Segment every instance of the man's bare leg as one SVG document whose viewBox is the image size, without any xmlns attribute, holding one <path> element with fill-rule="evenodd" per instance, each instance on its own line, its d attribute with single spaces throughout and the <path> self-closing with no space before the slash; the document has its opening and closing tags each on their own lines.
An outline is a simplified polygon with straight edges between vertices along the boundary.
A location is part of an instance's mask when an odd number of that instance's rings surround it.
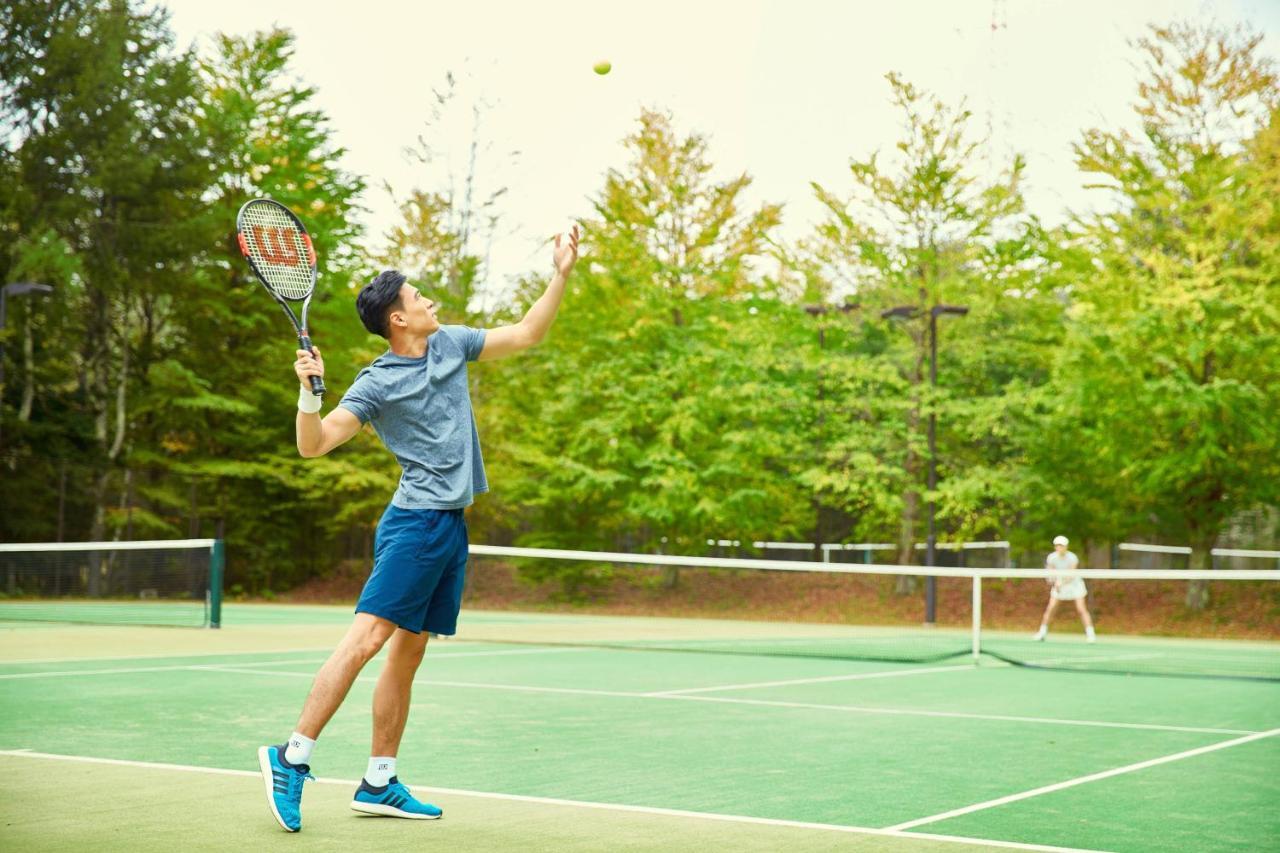
<svg viewBox="0 0 1280 853">
<path fill-rule="evenodd" d="M 365 613 L 358 613 L 344 638 L 316 675 L 295 730 L 312 740 L 316 739 L 343 701 L 361 670 L 378 652 L 397 629 L 393 622 Z"/>
<path fill-rule="evenodd" d="M 426 650 L 428 635 L 426 630 L 419 634 L 400 629 L 395 631 L 389 643 L 387 660 L 378 678 L 373 697 L 373 727 L 371 755 L 395 757 L 405 728 L 410 705 L 412 683 Z"/>
<path fill-rule="evenodd" d="M 415 819 L 434 819 L 442 816 L 442 810 L 433 804 L 419 801 L 399 779 L 396 770 L 396 757 L 409 712 L 413 680 L 425 653 L 429 635 L 425 632 L 417 634 L 401 629 L 396 631 L 388 644 L 388 655 L 374 690 L 372 748 L 368 768 L 351 804 L 353 810 L 364 813 Z"/>
<path fill-rule="evenodd" d="M 301 828 L 300 804 L 303 784 L 310 776 L 310 756 L 315 740 L 341 704 L 364 665 L 373 658 L 396 629 L 395 623 L 364 613 L 358 613 L 344 638 L 316 675 L 296 729 L 284 746 L 261 746 L 258 751 L 259 764 L 266 788 L 268 803 L 274 817 L 284 829 L 294 833 Z"/>
</svg>

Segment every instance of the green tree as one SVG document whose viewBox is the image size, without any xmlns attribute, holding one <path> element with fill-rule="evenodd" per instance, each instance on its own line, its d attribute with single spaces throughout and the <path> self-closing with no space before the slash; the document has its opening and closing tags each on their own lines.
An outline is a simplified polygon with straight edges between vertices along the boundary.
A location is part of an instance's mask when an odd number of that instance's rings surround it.
<svg viewBox="0 0 1280 853">
<path fill-rule="evenodd" d="M 532 544 L 697 550 L 709 535 L 766 536 L 807 528 L 804 495 L 792 477 L 804 410 L 795 378 L 801 366 L 787 347 L 788 334 L 804 321 L 798 309 L 780 302 L 762 271 L 780 212 L 773 204 L 744 210 L 742 196 L 751 179 L 744 175 L 724 181 L 714 180 L 704 137 L 678 135 L 669 115 L 645 110 L 626 146 L 632 160 L 625 169 L 610 170 L 586 226 L 586 248 L 550 338 L 528 358 L 481 373 L 491 392 L 481 418 L 494 477 L 513 506 L 521 507 L 513 535 Z M 542 277 L 526 280 L 518 302 L 524 306 L 542 290 Z"/>
<path fill-rule="evenodd" d="M 1090 488 L 1105 490 L 1140 532 L 1189 543 L 1206 569 L 1215 541 L 1234 514 L 1275 500 L 1280 443 L 1273 419 L 1280 402 L 1277 341 L 1280 337 L 1280 279 L 1276 275 L 1276 135 L 1277 82 L 1272 62 L 1259 53 L 1260 35 L 1183 23 L 1154 27 L 1136 43 L 1147 63 L 1135 108 L 1142 127 L 1140 135 L 1092 128 L 1075 147 L 1080 168 L 1115 202 L 1108 210 L 1079 218 L 1073 230 L 1084 273 L 1072 282 L 1070 336 L 1056 371 L 1057 400 L 1050 429 L 1093 457 Z M 1202 608 L 1207 602 L 1207 586 L 1197 583 L 1189 588 L 1188 605 Z"/>
<path fill-rule="evenodd" d="M 1056 309 L 1041 284 L 1036 257 L 1039 227 L 1024 211 L 1020 191 L 1024 162 L 1016 156 L 995 177 L 986 177 L 980 161 L 986 141 L 973 135 L 968 109 L 949 106 L 890 73 L 891 98 L 903 114 L 903 134 L 891 163 L 876 155 L 850 164 L 853 189 L 844 194 L 813 184 L 826 216 L 802 248 L 802 259 L 819 297 L 857 299 L 863 327 L 849 336 L 846 356 L 826 359 L 834 382 L 824 419 L 838 434 L 806 477 L 823 498 L 855 519 L 853 533 L 886 535 L 894 515 L 899 562 L 913 563 L 928 458 L 924 427 L 931 412 L 938 415 L 941 484 L 935 494 L 943 521 L 959 536 L 1000 532 L 1016 509 L 1010 471 L 1017 458 L 1016 430 L 1010 422 L 1050 358 L 1036 348 L 1050 334 Z M 945 304 L 964 304 L 970 312 L 963 320 L 942 323 L 938 391 L 932 393 L 927 380 L 930 310 Z M 902 336 L 880 326 L 882 310 L 909 305 Z"/>
<path fill-rule="evenodd" d="M 188 284 L 182 319 L 192 349 L 203 354 L 198 364 L 175 352 L 156 402 L 172 412 L 157 443 L 176 476 L 171 478 L 172 500 L 183 499 L 191 516 L 209 518 L 225 529 L 229 545 L 228 578 L 255 588 L 284 588 L 329 565 L 340 555 L 370 553 L 372 525 L 395 481 L 394 463 L 366 433 L 335 455 L 319 460 L 302 460 L 294 448 L 292 351 L 296 347 L 289 324 L 252 276 L 233 242 L 236 210 L 252 196 L 271 196 L 297 212 L 313 236 L 320 265 L 310 324 L 313 338 L 326 355 L 330 406 L 377 350 L 354 312 L 354 282 L 365 263 L 357 244 L 362 233 L 352 215 L 364 182 L 339 166 L 344 151 L 333 143 L 327 117 L 314 106 L 315 91 L 292 73 L 294 35 L 278 28 L 243 36 L 219 36 L 198 69 L 205 94 L 198 118 L 220 150 L 206 194 L 208 216 L 198 273 Z M 302 524 L 281 523 L 288 518 L 307 519 Z"/>
<path fill-rule="evenodd" d="M 272 195 L 297 210 L 312 228 L 323 267 L 312 318 L 316 339 L 339 355 L 329 361 L 335 394 L 351 379 L 369 343 L 352 310 L 351 272 L 360 262 L 350 213 L 362 182 L 341 170 L 326 119 L 310 104 L 315 92 L 288 74 L 293 38 L 283 30 L 219 40 L 211 58 L 174 50 L 165 15 L 117 1 L 6 6 L 4 50 L 6 157 L 0 256 L 3 272 L 41 278 L 58 286 L 57 297 L 19 318 L 36 317 L 33 395 L 5 393 L 5 426 L 17 426 L 3 448 L 12 476 L 2 477 L 5 503 L 24 508 L 0 520 L 5 535 L 15 538 L 139 538 L 224 533 L 230 541 L 229 579 L 261 587 L 290 584 L 329 561 L 335 545 L 350 552 L 367 540 L 375 509 L 360 498 L 390 490 L 376 443 L 362 437 L 342 457 L 304 465 L 293 449 L 290 328 L 250 275 L 233 242 L 235 210 L 252 195 Z"/>
<path fill-rule="evenodd" d="M 84 1 L 9 5 L 4 12 L 0 77 L 7 81 L 3 110 L 12 185 L 6 189 L 5 271 L 31 267 L 35 245 L 63 247 L 70 257 L 48 261 L 39 271 L 61 285 L 45 332 L 51 361 L 30 402 L 20 404 L 42 428 L 17 454 L 39 457 L 43 447 L 76 446 L 87 474 L 88 529 L 78 534 L 98 538 L 122 520 L 126 527 L 135 519 L 127 510 L 136 484 L 129 457 L 138 437 L 134 403 L 156 358 L 180 281 L 188 276 L 197 232 L 188 222 L 206 184 L 208 143 L 193 118 L 197 91 L 191 54 L 174 50 L 163 10 L 143 10 L 125 2 Z M 28 501 L 43 490 L 38 484 L 26 496 Z"/>
</svg>

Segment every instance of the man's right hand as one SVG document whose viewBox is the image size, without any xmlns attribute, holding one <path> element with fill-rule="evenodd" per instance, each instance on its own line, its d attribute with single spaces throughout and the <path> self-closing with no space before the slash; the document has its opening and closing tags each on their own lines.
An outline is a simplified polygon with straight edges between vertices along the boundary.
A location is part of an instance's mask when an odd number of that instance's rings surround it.
<svg viewBox="0 0 1280 853">
<path fill-rule="evenodd" d="M 294 365 L 295 371 L 303 388 L 310 390 L 309 376 L 324 377 L 324 365 L 319 348 L 314 346 L 314 355 L 306 350 L 300 349 L 296 351 L 297 358 Z"/>
</svg>

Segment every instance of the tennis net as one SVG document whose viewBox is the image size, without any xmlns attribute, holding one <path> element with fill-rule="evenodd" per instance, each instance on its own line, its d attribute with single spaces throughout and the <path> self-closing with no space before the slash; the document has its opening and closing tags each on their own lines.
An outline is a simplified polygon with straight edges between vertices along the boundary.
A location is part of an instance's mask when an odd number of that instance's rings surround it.
<svg viewBox="0 0 1280 853">
<path fill-rule="evenodd" d="M 1183 571 L 1081 570 L 1099 639 L 1088 644 L 1072 602 L 1060 601 L 1045 641 L 1032 639 L 1049 598 L 1045 570 L 936 567 L 928 572 L 938 577 L 937 625 L 923 625 L 923 594 L 898 595 L 898 577 L 925 575 L 924 567 L 597 552 L 472 545 L 467 608 L 548 611 L 578 615 L 566 619 L 490 620 L 461 628 L 465 639 L 725 654 L 794 656 L 901 663 L 931 663 L 953 660 L 1108 673 L 1176 675 L 1280 680 L 1280 570 Z M 1190 580 L 1208 580 L 1209 603 L 1199 610 L 1186 605 Z M 535 585 L 520 580 L 521 576 L 562 581 Z M 672 587 L 667 580 L 672 567 L 680 568 L 679 583 Z M 609 619 L 609 615 L 658 617 L 645 619 Z"/>
<path fill-rule="evenodd" d="M 748 541 L 736 539 L 706 539 L 709 556 L 756 558 L 796 561 L 820 560 L 826 562 L 871 564 L 877 562 L 892 563 L 900 546 L 890 543 L 820 543 L 777 541 Z M 1006 541 L 967 541 L 963 542 L 938 542 L 935 547 L 935 565 L 955 567 L 1010 567 L 1010 543 Z M 926 543 L 915 543 L 914 550 L 922 555 L 926 549 Z"/>
<path fill-rule="evenodd" d="M 0 621 L 73 622 L 77 623 L 220 627 L 223 549 L 221 539 L 67 543 L 0 543 Z"/>
</svg>

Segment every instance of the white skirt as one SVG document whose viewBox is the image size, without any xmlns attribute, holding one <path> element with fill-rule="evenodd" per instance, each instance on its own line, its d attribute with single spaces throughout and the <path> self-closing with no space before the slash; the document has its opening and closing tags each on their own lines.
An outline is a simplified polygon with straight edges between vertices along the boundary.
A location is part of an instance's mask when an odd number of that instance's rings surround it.
<svg viewBox="0 0 1280 853">
<path fill-rule="evenodd" d="M 1058 600 L 1075 600 L 1087 598 L 1087 589 L 1083 578 L 1075 577 L 1066 581 L 1059 586 L 1051 587 L 1050 593 L 1052 598 Z"/>
</svg>

